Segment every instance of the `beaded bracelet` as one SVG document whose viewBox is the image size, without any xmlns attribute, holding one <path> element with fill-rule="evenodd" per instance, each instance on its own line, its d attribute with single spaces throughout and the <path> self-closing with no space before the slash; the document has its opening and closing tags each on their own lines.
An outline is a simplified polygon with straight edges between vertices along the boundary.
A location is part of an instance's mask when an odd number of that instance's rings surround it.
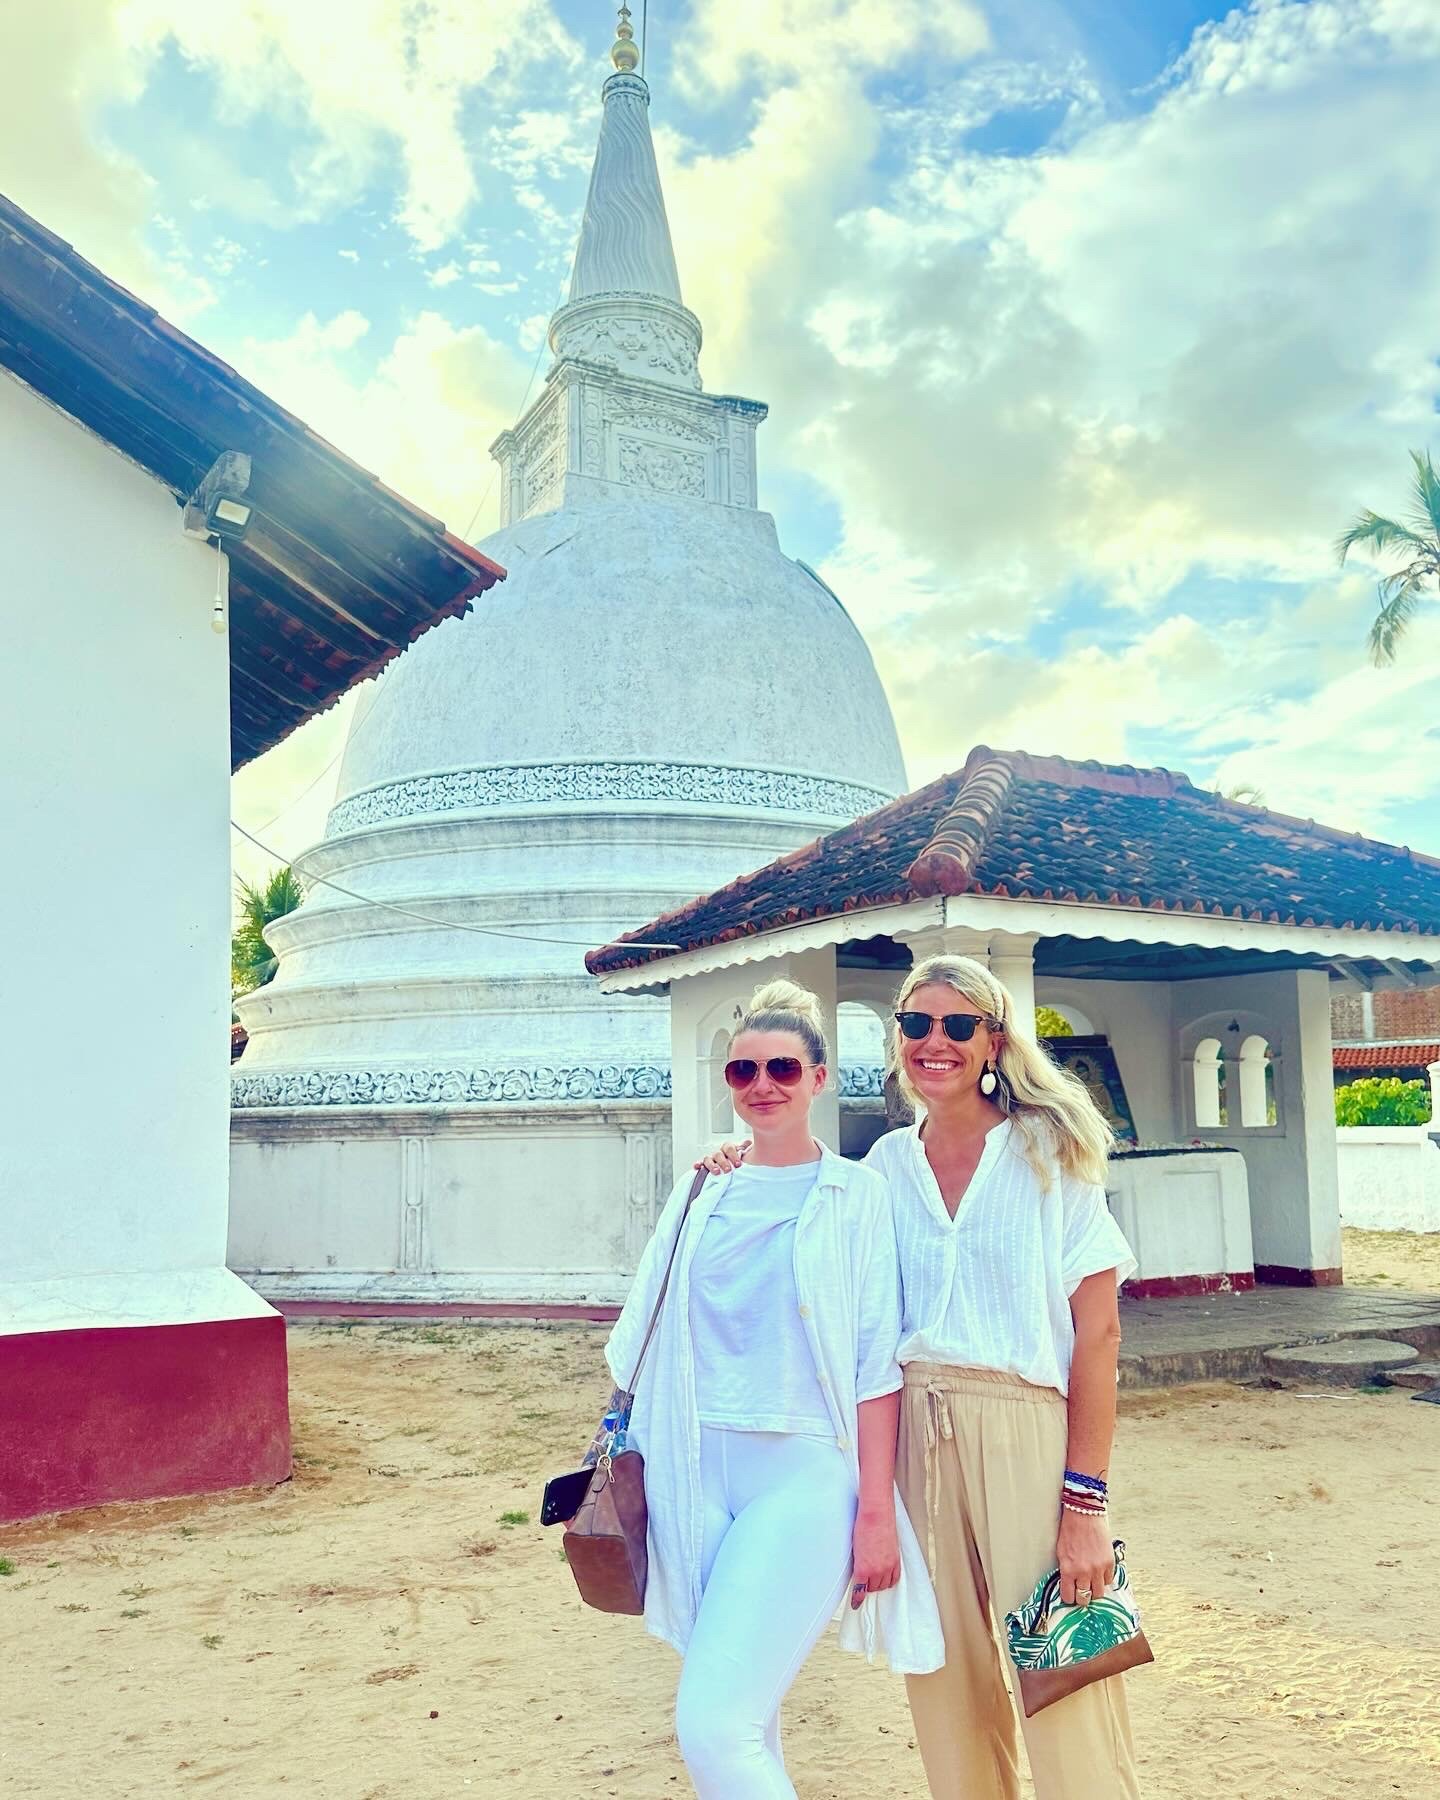
<svg viewBox="0 0 1440 1800">
<path fill-rule="evenodd" d="M 1105 1517 L 1109 1487 L 1103 1478 L 1079 1473 L 1067 1469 L 1064 1473 L 1061 1498 L 1061 1505 L 1064 1510 L 1096 1517 Z"/>
</svg>

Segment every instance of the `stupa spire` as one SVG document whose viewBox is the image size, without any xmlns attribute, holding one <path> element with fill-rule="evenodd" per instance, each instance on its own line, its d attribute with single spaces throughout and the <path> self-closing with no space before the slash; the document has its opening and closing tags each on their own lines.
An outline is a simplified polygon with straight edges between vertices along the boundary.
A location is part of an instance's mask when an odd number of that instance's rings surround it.
<svg viewBox="0 0 1440 1800">
<path fill-rule="evenodd" d="M 568 299 L 572 303 L 606 293 L 642 294 L 681 304 L 680 286 L 648 120 L 649 88 L 636 69 L 640 60 L 627 4 L 621 6 L 611 59 L 615 69 L 602 88 L 604 110 Z"/>
<path fill-rule="evenodd" d="M 611 61 L 618 72 L 633 73 L 639 64 L 639 52 L 633 43 L 634 33 L 630 23 L 631 11 L 627 4 L 622 4 L 618 10 L 617 39 L 611 50 Z"/>
</svg>

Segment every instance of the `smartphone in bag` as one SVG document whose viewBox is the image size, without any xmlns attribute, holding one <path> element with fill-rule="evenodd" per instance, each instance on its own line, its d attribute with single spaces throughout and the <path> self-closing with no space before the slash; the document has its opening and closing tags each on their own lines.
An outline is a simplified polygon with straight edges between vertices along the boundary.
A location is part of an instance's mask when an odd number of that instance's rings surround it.
<svg viewBox="0 0 1440 1800">
<path fill-rule="evenodd" d="M 594 1465 L 550 1479 L 545 1485 L 540 1512 L 540 1524 L 544 1526 L 567 1522 L 575 1516 L 594 1478 L 596 1471 Z"/>
</svg>

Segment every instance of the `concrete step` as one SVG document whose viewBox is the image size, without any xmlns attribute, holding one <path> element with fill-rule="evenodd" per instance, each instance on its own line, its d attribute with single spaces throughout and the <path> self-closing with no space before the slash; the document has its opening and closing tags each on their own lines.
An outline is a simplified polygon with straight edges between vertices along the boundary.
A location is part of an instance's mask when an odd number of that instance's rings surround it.
<svg viewBox="0 0 1440 1800">
<path fill-rule="evenodd" d="M 1394 1380 L 1395 1372 L 1417 1364 L 1421 1353 L 1408 1344 L 1373 1338 L 1352 1338 L 1323 1343 L 1273 1349 L 1265 1353 L 1264 1364 L 1269 1372 L 1282 1379 L 1358 1388 L 1378 1380 Z"/>
<path fill-rule="evenodd" d="M 1440 1386 L 1440 1360 L 1421 1360 L 1389 1372 L 1388 1378 L 1394 1385 L 1421 1390 Z"/>
</svg>

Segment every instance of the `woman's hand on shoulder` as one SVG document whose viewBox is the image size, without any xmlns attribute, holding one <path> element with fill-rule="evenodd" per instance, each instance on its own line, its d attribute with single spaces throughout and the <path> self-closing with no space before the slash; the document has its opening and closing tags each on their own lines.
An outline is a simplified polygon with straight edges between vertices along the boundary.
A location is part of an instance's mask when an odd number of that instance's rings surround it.
<svg viewBox="0 0 1440 1800">
<path fill-rule="evenodd" d="M 739 1143 L 727 1142 L 718 1149 L 707 1153 L 696 1161 L 693 1166 L 697 1170 L 703 1168 L 711 1175 L 722 1175 L 740 1168 L 753 1140 L 748 1139 Z"/>
</svg>

